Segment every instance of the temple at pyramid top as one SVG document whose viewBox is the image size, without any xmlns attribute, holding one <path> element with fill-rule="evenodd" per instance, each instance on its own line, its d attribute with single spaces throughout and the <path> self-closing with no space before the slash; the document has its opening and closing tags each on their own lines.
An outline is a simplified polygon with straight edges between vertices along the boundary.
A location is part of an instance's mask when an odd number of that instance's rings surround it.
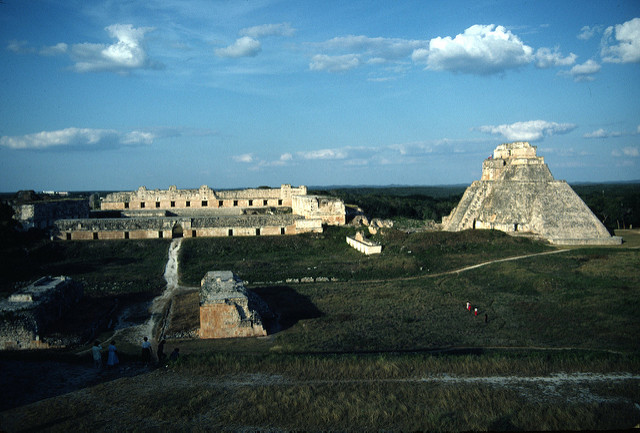
<svg viewBox="0 0 640 433">
<path fill-rule="evenodd" d="M 495 229 L 514 234 L 529 234 L 545 239 L 554 244 L 620 244 L 622 240 L 618 237 L 612 237 L 604 226 L 566 182 L 554 179 L 543 157 L 537 156 L 535 147 L 526 142 L 514 142 L 498 145 L 492 155 L 483 162 L 481 180 L 475 181 L 468 187 L 458 205 L 449 216 L 443 218 L 442 226 L 445 231 L 459 231 L 467 229 Z"/>
</svg>

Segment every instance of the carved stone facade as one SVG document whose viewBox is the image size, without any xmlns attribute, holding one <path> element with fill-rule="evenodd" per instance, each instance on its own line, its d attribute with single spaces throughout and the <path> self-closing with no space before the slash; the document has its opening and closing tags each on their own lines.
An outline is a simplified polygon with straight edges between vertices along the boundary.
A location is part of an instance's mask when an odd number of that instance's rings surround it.
<svg viewBox="0 0 640 433">
<path fill-rule="evenodd" d="M 110 193 L 102 200 L 101 209 L 106 213 L 115 214 L 113 218 L 89 218 L 60 220 L 56 222 L 56 238 L 63 240 L 145 239 L 152 238 L 243 236 L 293 235 L 308 232 L 322 232 L 322 224 L 345 224 L 345 207 L 341 200 L 329 197 L 308 196 L 306 186 L 283 185 L 279 188 L 263 188 L 236 190 L 215 191 L 206 186 L 195 189 L 178 190 L 174 185 L 167 190 L 151 190 L 141 187 L 137 191 Z"/>
<path fill-rule="evenodd" d="M 267 306 L 257 295 L 245 288 L 243 282 L 232 271 L 211 271 L 206 274 L 201 283 L 200 296 L 200 326 L 199 337 L 208 339 L 262 336 L 268 335 L 262 321 L 261 314 L 270 314 Z"/>
<path fill-rule="evenodd" d="M 468 187 L 458 205 L 442 222 L 443 229 L 449 231 L 459 231 L 467 229 L 494 229 L 514 234 L 525 233 L 539 236 L 555 244 L 621 244 L 621 238 L 611 236 L 604 226 L 565 181 L 556 181 L 553 177 L 543 158 L 536 155 L 536 148 L 525 141 L 498 145 L 492 156 L 483 162 L 483 170 L 481 180 L 475 181 Z"/>
<path fill-rule="evenodd" d="M 130 209 L 142 210 L 165 209 L 171 210 L 188 209 L 246 208 L 277 207 L 291 207 L 293 195 L 308 195 L 306 186 L 295 187 L 285 184 L 278 188 L 263 188 L 236 190 L 227 190 L 215 191 L 205 185 L 197 189 L 179 189 L 175 186 L 171 186 L 168 190 L 149 190 L 142 186 L 135 191 L 129 192 L 120 192 L 108 194 L 101 202 L 101 210 L 123 210 Z"/>
<path fill-rule="evenodd" d="M 82 297 L 82 289 L 81 285 L 64 276 L 57 277 L 44 277 L 11 295 L 7 299 L 0 301 L 0 350 L 33 349 L 50 347 L 47 341 L 41 339 L 42 335 L 52 323 L 61 318 L 66 311 Z"/>
</svg>

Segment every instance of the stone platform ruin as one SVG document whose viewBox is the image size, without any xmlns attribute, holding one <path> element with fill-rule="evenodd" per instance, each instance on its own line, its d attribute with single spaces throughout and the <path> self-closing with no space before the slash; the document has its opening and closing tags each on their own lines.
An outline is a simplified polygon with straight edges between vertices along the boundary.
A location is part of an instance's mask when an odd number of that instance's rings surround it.
<svg viewBox="0 0 640 433">
<path fill-rule="evenodd" d="M 512 234 L 527 234 L 537 236 L 547 240 L 552 244 L 573 245 L 613 245 L 622 243 L 622 238 L 612 236 L 587 206 L 565 181 L 559 181 L 554 179 L 543 158 L 536 155 L 536 147 L 526 142 L 513 142 L 499 145 L 490 157 L 484 161 L 481 180 L 475 181 L 468 187 L 459 203 L 449 216 L 443 218 L 442 225 L 444 231 L 459 231 L 469 229 L 496 229 Z"/>
<path fill-rule="evenodd" d="M 42 277 L 30 285 L 10 295 L 8 299 L 0 301 L 0 350 L 34 349 L 51 347 L 48 343 L 42 340 L 41 336 L 51 324 L 63 317 L 70 307 L 79 301 L 83 293 L 82 286 L 78 283 L 65 276 L 56 277 Z"/>
<path fill-rule="evenodd" d="M 201 281 L 200 298 L 200 326 L 199 337 L 208 339 L 262 336 L 268 335 L 262 321 L 262 317 L 271 314 L 269 309 L 265 302 L 250 290 L 246 289 L 242 280 L 230 271 L 209 271 Z"/>
</svg>

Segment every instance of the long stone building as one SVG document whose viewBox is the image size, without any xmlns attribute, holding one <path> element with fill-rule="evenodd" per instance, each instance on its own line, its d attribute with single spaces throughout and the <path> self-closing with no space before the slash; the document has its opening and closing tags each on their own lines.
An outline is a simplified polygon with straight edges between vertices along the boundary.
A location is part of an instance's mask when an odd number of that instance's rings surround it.
<svg viewBox="0 0 640 433">
<path fill-rule="evenodd" d="M 490 157 L 483 162 L 481 181 L 475 181 L 468 187 L 459 203 L 449 216 L 443 218 L 442 225 L 445 231 L 459 231 L 467 229 L 494 229 L 513 234 L 525 233 L 535 235 L 545 239 L 554 244 L 621 244 L 621 238 L 611 236 L 605 227 L 566 182 L 554 179 L 543 157 L 537 156 L 535 147 L 526 142 L 513 142 L 499 145 Z"/>
<path fill-rule="evenodd" d="M 197 189 L 179 189 L 173 186 L 166 190 L 150 190 L 142 186 L 135 191 L 110 193 L 101 200 L 101 210 L 110 216 L 99 218 L 65 219 L 56 221 L 56 238 L 63 240 L 137 239 L 160 238 L 236 236 L 287 235 L 309 232 L 322 232 L 322 225 L 345 225 L 346 213 L 344 203 L 338 198 L 308 195 L 306 186 L 293 187 L 285 184 L 278 188 L 263 188 L 215 191 L 205 185 Z"/>
</svg>

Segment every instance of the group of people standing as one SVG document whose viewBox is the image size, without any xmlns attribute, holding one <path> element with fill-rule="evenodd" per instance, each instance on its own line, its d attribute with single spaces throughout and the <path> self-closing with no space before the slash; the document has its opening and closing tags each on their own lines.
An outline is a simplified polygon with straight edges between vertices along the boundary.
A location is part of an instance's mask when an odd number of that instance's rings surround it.
<svg viewBox="0 0 640 433">
<path fill-rule="evenodd" d="M 108 345 L 107 366 L 109 368 L 113 368 L 119 364 L 119 359 L 115 339 Z M 102 368 L 102 356 L 103 346 L 96 340 L 91 350 L 94 363 L 94 367 L 98 369 Z M 152 361 L 152 350 L 151 343 L 146 336 L 143 338 L 142 349 L 142 359 L 145 365 L 150 365 Z M 158 345 L 157 352 L 158 363 L 163 363 L 167 357 L 164 353 L 164 346 L 167 341 L 163 339 Z M 169 357 L 169 361 L 176 361 L 179 357 L 179 348 L 175 348 Z"/>
<path fill-rule="evenodd" d="M 107 367 L 112 368 L 119 364 L 119 360 L 115 340 L 112 340 L 108 347 Z M 94 367 L 98 368 L 98 369 L 102 368 L 102 352 L 103 348 L 98 341 L 95 341 L 94 345 L 92 348 L 92 355 L 94 363 Z"/>
</svg>

